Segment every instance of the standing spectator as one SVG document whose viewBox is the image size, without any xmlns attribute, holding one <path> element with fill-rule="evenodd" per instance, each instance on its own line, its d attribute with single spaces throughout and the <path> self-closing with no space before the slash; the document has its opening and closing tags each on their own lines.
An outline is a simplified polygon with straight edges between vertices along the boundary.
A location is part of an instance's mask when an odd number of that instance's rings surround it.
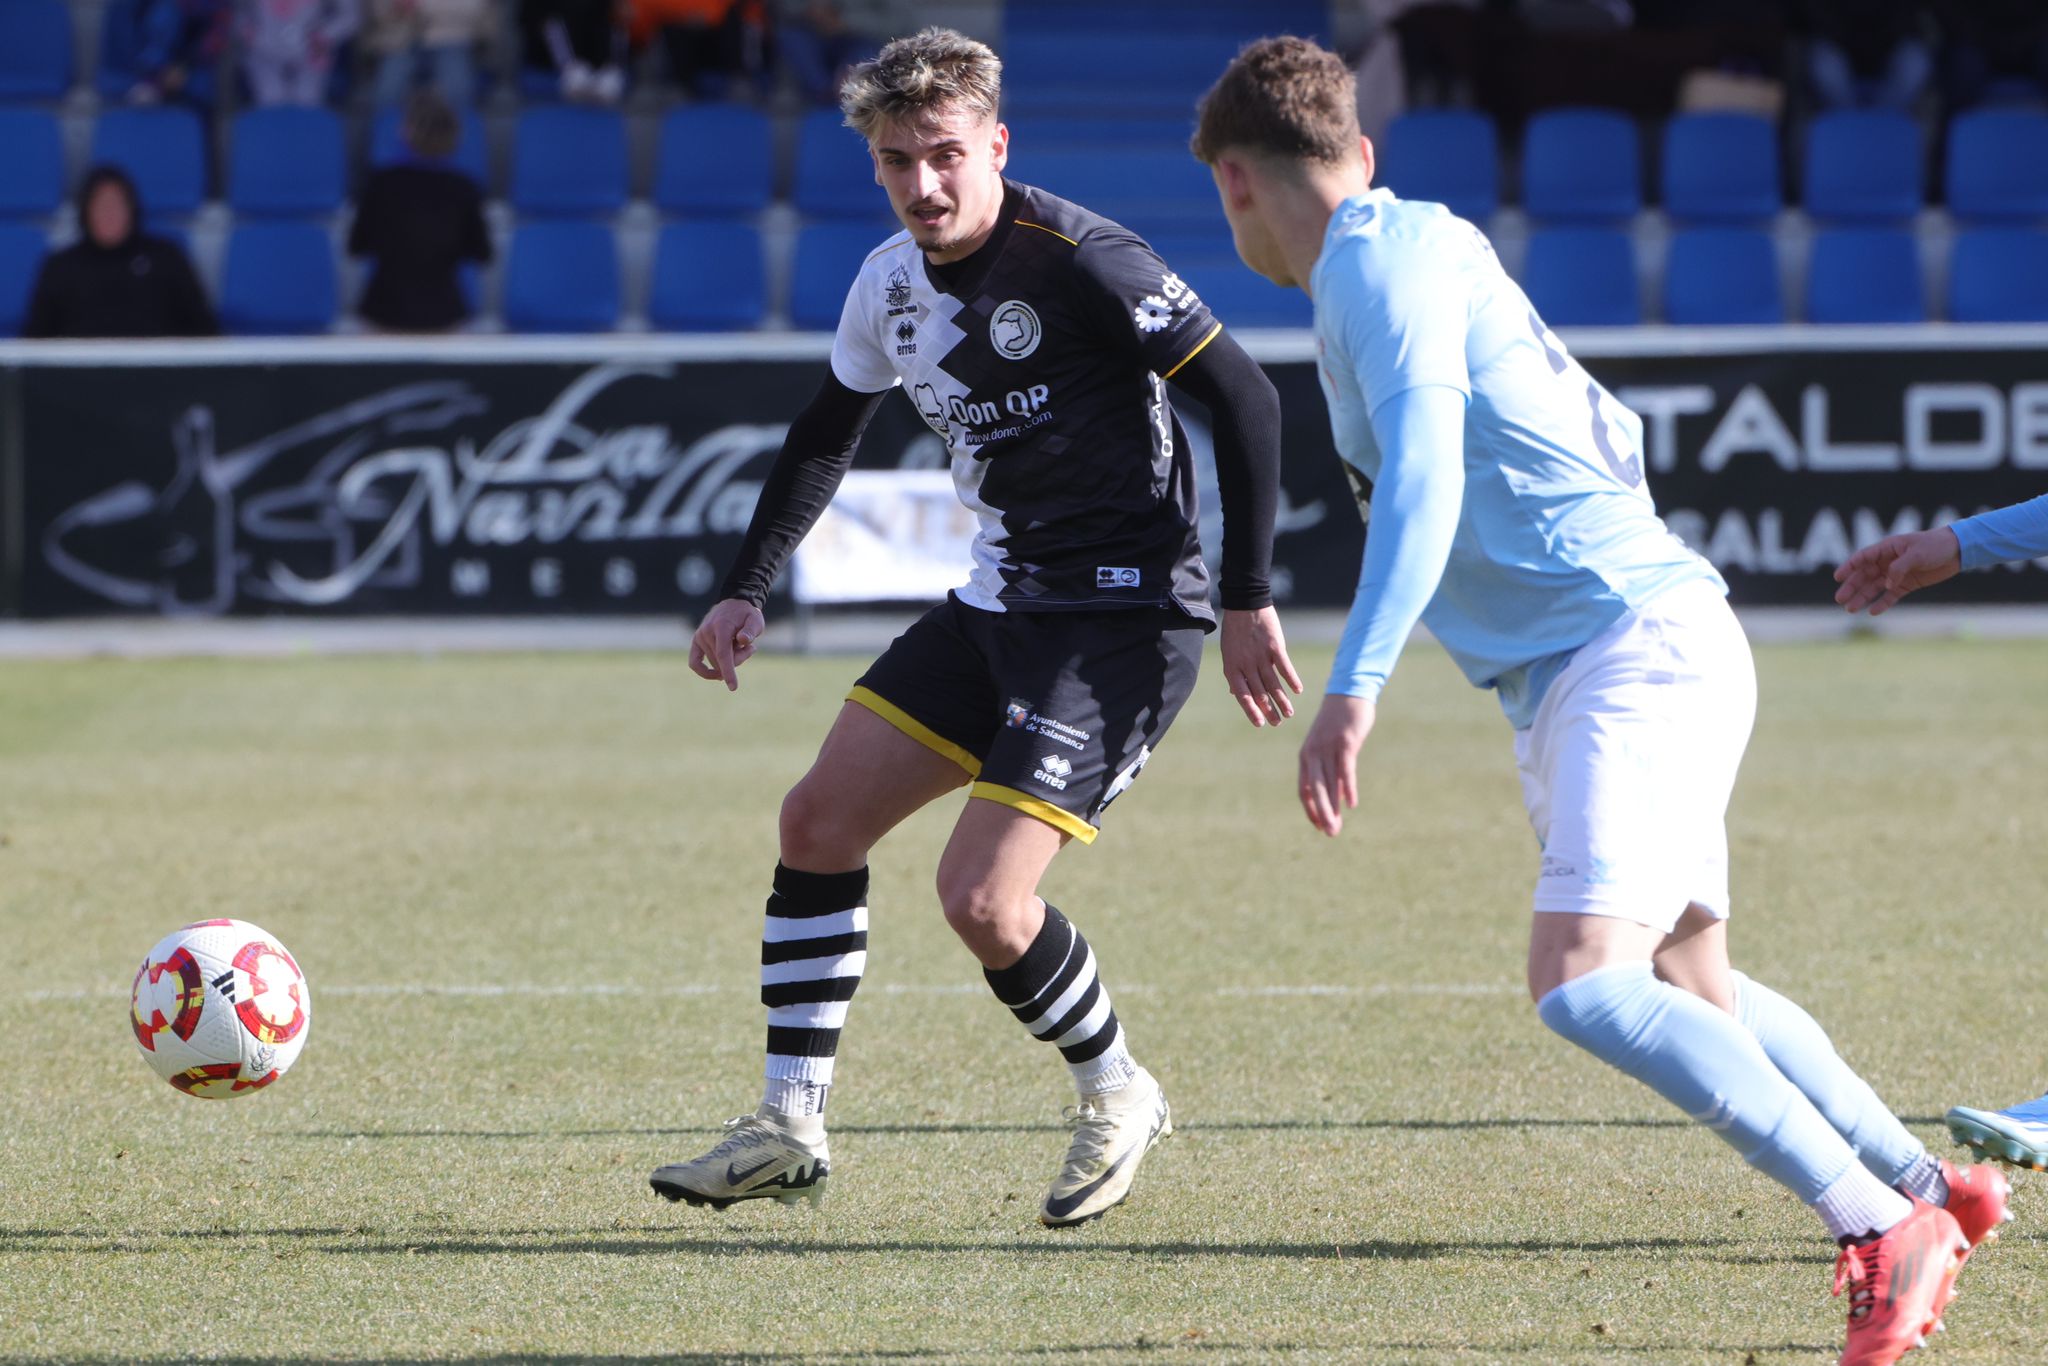
<svg viewBox="0 0 2048 1366">
<path fill-rule="evenodd" d="M 102 22 L 102 43 L 97 84 L 102 99 L 139 104 L 180 101 L 208 110 L 216 100 L 218 67 L 226 45 L 230 0 L 108 0 Z"/>
<path fill-rule="evenodd" d="M 489 33 L 493 14 L 488 0 L 371 0 L 366 46 L 380 57 L 374 97 L 380 109 L 402 105 L 413 89 L 422 66 L 428 71 L 431 84 L 457 111 L 474 108 L 476 84 L 475 48 Z"/>
<path fill-rule="evenodd" d="M 840 82 L 849 67 L 874 56 L 889 39 L 908 34 L 916 28 L 915 15 L 906 0 L 777 0 L 774 35 L 779 55 L 807 102 L 836 104 Z"/>
<path fill-rule="evenodd" d="M 765 70 L 767 15 L 764 0 L 630 0 L 632 41 L 642 47 L 659 34 L 674 78 L 696 99 L 721 99 L 730 94 L 736 77 L 756 78 Z"/>
<path fill-rule="evenodd" d="M 237 30 L 243 53 L 244 67 L 256 105 L 319 105 L 325 102 L 337 54 L 361 24 L 360 0 L 239 0 Z"/>
<path fill-rule="evenodd" d="M 625 77 L 623 66 L 624 36 L 617 23 L 617 0 L 522 0 L 520 9 L 525 66 L 531 70 L 556 74 L 561 96 L 567 100 L 613 104 L 623 96 Z"/>
<path fill-rule="evenodd" d="M 1810 92 L 1823 109 L 1877 108 L 1911 113 L 1929 84 L 1934 62 L 1920 0 L 1803 0 L 1800 26 L 1806 38 L 1805 73 Z"/>
<path fill-rule="evenodd" d="M 45 259 L 35 284 L 22 332 L 29 338 L 97 338 L 213 335 L 218 330 L 215 316 L 183 250 L 175 242 L 140 232 L 141 206 L 133 183 L 123 170 L 101 165 L 90 170 L 77 197 L 81 236 L 76 244 Z"/>
<path fill-rule="evenodd" d="M 373 260 L 371 273 L 358 312 L 379 329 L 398 332 L 448 331 L 471 316 L 457 273 L 464 262 L 489 262 L 493 251 L 482 213 L 482 192 L 475 182 L 448 164 L 460 134 L 456 111 L 437 93 L 425 91 L 413 95 L 406 110 L 402 133 L 410 155 L 404 161 L 375 171 L 363 189 L 349 239 L 349 254 Z"/>
</svg>

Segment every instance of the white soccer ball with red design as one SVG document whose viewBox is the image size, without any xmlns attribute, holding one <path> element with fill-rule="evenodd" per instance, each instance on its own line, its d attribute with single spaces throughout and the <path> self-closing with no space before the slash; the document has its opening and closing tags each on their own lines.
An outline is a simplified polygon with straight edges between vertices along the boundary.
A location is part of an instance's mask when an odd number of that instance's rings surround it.
<svg viewBox="0 0 2048 1366">
<path fill-rule="evenodd" d="M 176 1089 L 201 1098 L 228 1098 L 259 1090 L 283 1076 L 304 1049 L 310 1026 L 310 992 L 302 971 L 279 941 L 251 923 L 218 918 L 186 926 L 165 937 L 150 952 L 134 978 L 131 1013 L 133 1032 L 148 1063 Z"/>
</svg>

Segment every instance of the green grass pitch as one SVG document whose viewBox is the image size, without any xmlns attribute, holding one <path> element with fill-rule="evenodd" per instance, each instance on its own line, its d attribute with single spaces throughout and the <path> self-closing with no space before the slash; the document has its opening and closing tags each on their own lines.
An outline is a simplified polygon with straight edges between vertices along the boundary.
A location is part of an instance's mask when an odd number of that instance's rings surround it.
<svg viewBox="0 0 2048 1366">
<path fill-rule="evenodd" d="M 870 973 L 852 1012 L 834 1098 L 833 1196 L 823 1209 L 669 1207 L 644 1185 L 653 1165 L 692 1154 L 758 1095 L 757 941 L 780 793 L 802 772 L 862 659 L 761 657 L 736 697 L 687 675 L 679 655 L 0 665 L 0 909 L 17 982 L 0 1000 L 11 1078 L 0 1091 L 0 1359 L 873 1361 L 1831 1362 L 1845 1307 L 1827 1295 L 1832 1250 L 1815 1220 L 1709 1136 L 1544 1031 L 1519 988 L 1532 855 L 1503 721 L 1431 648 L 1412 650 L 1366 753 L 1363 806 L 1338 842 L 1313 834 L 1292 799 L 1296 726 L 1254 733 L 1225 698 L 1213 656 L 1195 701 L 1095 846 L 1066 851 L 1044 889 L 1093 940 L 1138 1053 L 1164 1080 L 1181 1130 L 1152 1157 L 1128 1206 L 1075 1233 L 1038 1229 L 1034 1205 L 1063 1148 L 1064 1073 L 994 1002 L 936 912 L 930 881 L 951 808 L 927 811 L 876 852 Z M 1763 709 L 1732 812 L 1737 962 L 1810 1006 L 1852 1061 L 1941 1153 L 1948 1104 L 2005 1105 L 2046 1087 L 2048 643 L 1849 642 L 1759 649 Z M 316 1008 L 309 1049 L 279 1087 L 232 1103 L 184 1098 L 146 1071 L 124 1020 L 134 962 L 168 928 L 229 913 L 278 933 L 309 972 Z M 1928 1364 L 2042 1361 L 2048 1280 L 2039 1186 L 2022 1179 L 2011 1231 L 1974 1260 Z"/>
</svg>

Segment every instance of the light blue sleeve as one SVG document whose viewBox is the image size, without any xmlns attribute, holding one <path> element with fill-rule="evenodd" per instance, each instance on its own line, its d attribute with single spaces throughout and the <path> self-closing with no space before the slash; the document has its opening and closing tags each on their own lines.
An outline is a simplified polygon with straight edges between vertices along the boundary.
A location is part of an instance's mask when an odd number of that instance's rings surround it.
<svg viewBox="0 0 2048 1366">
<path fill-rule="evenodd" d="M 1368 412 L 1374 413 L 1397 393 L 1419 386 L 1436 385 L 1471 394 L 1466 349 L 1471 320 L 1472 281 L 1457 259 L 1414 241 L 1383 241 L 1377 244 L 1355 243 L 1332 264 L 1324 286 Z"/>
<path fill-rule="evenodd" d="M 1373 489 L 1371 518 L 1357 592 L 1337 652 L 1328 691 L 1374 700 L 1386 683 L 1406 641 L 1440 582 L 1459 523 L 1464 495 L 1464 444 L 1465 394 L 1450 386 L 1428 385 L 1403 390 L 1373 410 L 1370 424 L 1382 454 L 1380 476 Z"/>
<path fill-rule="evenodd" d="M 2028 501 L 1961 520 L 1950 525 L 1959 543 L 1961 567 L 1965 570 L 2048 556 L 2048 494 Z"/>
</svg>

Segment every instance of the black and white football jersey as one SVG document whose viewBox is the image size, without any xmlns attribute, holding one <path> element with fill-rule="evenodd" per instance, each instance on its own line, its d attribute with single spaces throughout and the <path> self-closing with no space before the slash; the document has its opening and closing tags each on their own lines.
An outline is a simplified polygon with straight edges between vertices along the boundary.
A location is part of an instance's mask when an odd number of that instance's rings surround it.
<svg viewBox="0 0 2048 1366">
<path fill-rule="evenodd" d="M 971 577 L 958 596 L 969 605 L 996 611 L 1095 610 L 1158 604 L 1212 622 L 1207 571 L 1197 542 L 1196 479 L 1183 431 L 1169 404 L 1164 382 L 1222 330 L 1200 299 L 1138 236 L 1119 225 L 1036 188 L 1007 181 L 1001 218 L 988 243 L 960 262 L 932 265 L 905 232 L 892 237 L 868 258 L 849 292 L 830 357 L 834 376 L 848 388 L 873 393 L 901 384 L 926 423 L 948 444 L 958 496 L 980 518 Z"/>
</svg>

